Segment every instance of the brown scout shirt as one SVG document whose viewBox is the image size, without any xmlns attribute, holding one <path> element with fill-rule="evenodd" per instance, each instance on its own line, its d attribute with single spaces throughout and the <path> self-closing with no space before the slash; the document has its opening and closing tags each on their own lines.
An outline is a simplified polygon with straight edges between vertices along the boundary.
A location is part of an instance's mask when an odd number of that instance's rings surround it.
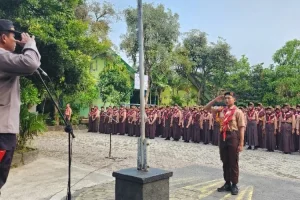
<svg viewBox="0 0 300 200">
<path fill-rule="evenodd" d="M 234 106 L 236 109 L 234 113 L 231 122 L 230 120 L 228 127 L 229 125 L 228 131 L 238 131 L 238 128 L 241 127 L 245 127 L 246 125 L 245 119 L 243 111 L 239 109 L 235 106 Z M 220 110 L 218 109 L 212 109 L 212 112 L 217 112 Z M 222 114 L 225 115 L 225 113 Z"/>
<path fill-rule="evenodd" d="M 4 49 L 0 48 L 0 133 L 6 133 L 19 134 L 19 126 L 20 122 L 19 118 L 21 101 L 20 103 L 20 89 L 19 76 L 25 75 L 29 75 L 33 73 L 37 70 L 40 65 L 40 55 L 37 49 L 36 44 L 34 40 L 29 40 L 25 45 L 22 51 L 23 54 L 16 54 L 8 51 Z"/>
</svg>

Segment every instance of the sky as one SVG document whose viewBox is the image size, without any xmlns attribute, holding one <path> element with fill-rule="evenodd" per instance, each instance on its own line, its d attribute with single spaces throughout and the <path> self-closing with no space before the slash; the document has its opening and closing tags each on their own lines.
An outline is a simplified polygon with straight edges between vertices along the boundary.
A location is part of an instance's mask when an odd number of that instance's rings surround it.
<svg viewBox="0 0 300 200">
<path fill-rule="evenodd" d="M 225 39 L 231 46 L 231 53 L 239 59 L 242 55 L 246 55 L 249 59 L 251 65 L 263 63 L 267 66 L 272 63 L 272 55 L 289 40 L 295 39 L 299 39 L 300 35 L 300 28 L 299 24 L 300 14 L 299 10 L 300 6 L 300 0 L 143 0 L 143 2 L 158 4 L 162 4 L 167 8 L 171 9 L 173 13 L 179 14 L 180 32 L 182 33 L 190 31 L 192 29 L 198 29 L 208 34 L 208 40 L 212 42 L 216 41 L 219 36 Z M 109 36 L 114 44 L 119 47 L 121 40 L 120 36 L 126 33 L 126 24 L 124 19 L 118 22 L 114 22 Z M 137 0 L 105 0 L 112 3 L 116 9 L 120 11 L 130 7 L 137 7 Z M 118 51 L 122 58 L 128 62 L 131 63 L 124 52 Z M 102 0 L 97 1 L 102 2 Z"/>
</svg>

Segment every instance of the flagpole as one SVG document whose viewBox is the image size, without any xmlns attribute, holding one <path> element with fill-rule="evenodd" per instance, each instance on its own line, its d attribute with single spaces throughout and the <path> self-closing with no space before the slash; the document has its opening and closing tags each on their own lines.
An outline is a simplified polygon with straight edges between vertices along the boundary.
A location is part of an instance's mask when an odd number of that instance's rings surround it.
<svg viewBox="0 0 300 200">
<path fill-rule="evenodd" d="M 141 135 L 138 141 L 138 153 L 137 166 L 138 170 L 148 171 L 147 170 L 147 141 L 145 137 L 145 116 L 146 118 L 145 111 L 145 101 L 144 94 L 145 90 L 144 79 L 144 41 L 143 20 L 143 15 L 142 0 L 138 0 L 138 34 L 139 54 L 139 67 L 140 87 L 140 123 L 141 121 L 140 128 Z"/>
</svg>

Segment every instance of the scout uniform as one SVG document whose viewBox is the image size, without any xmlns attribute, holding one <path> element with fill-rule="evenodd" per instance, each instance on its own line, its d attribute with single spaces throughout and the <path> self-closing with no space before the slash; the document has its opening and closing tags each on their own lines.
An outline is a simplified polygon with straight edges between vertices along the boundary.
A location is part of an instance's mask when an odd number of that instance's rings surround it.
<svg viewBox="0 0 300 200">
<path fill-rule="evenodd" d="M 276 138 L 277 122 L 278 120 L 276 116 L 275 112 L 274 112 L 272 107 L 267 107 L 266 110 L 266 115 L 264 121 L 264 126 L 266 141 L 266 147 L 268 151 L 272 152 L 275 150 L 276 146 Z"/>
<path fill-rule="evenodd" d="M 253 145 L 255 150 L 259 144 L 258 137 L 257 128 L 258 120 L 258 116 L 257 111 L 253 108 L 254 104 L 251 102 L 249 103 L 248 104 L 247 121 L 247 140 L 249 146 L 248 149 L 252 149 L 251 148 Z"/>
<path fill-rule="evenodd" d="M 265 148 L 265 138 L 263 132 L 264 132 L 263 127 L 264 122 L 265 118 L 265 112 L 263 108 L 262 103 L 259 103 L 258 105 L 259 107 L 257 108 L 258 116 L 258 122 L 257 129 L 258 139 L 259 147 L 261 148 Z"/>
<path fill-rule="evenodd" d="M 244 138 L 240 138 L 239 128 L 245 127 L 245 123 L 244 116 L 243 112 L 234 105 L 230 107 L 225 107 L 222 111 L 224 115 L 222 122 L 222 131 L 220 135 L 220 146 L 219 144 L 220 157 L 223 164 L 223 175 L 226 182 L 223 186 L 217 189 L 220 192 L 226 191 L 230 191 L 234 195 L 238 194 L 238 190 L 237 185 L 239 177 L 239 167 L 238 163 L 239 159 L 239 153 L 237 150 L 240 144 L 240 140 L 244 140 Z M 223 95 L 226 96 L 228 95 L 234 97 L 234 95 L 232 92 L 228 92 Z M 214 112 L 218 112 L 218 110 L 211 110 Z"/>
<path fill-rule="evenodd" d="M 279 120 L 279 127 L 281 134 L 281 138 L 282 144 L 281 149 L 285 154 L 289 154 L 294 151 L 294 143 L 293 134 L 296 127 L 296 123 L 295 116 L 290 110 L 290 108 L 289 104 L 284 104 L 283 107 L 283 112 Z"/>
</svg>

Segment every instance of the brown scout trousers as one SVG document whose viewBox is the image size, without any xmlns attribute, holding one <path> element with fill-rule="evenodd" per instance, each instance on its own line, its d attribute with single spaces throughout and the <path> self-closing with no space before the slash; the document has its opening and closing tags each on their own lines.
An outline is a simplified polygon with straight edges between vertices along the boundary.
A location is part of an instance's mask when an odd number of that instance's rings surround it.
<svg viewBox="0 0 300 200">
<path fill-rule="evenodd" d="M 220 157 L 223 163 L 223 173 L 224 179 L 226 182 L 230 182 L 233 184 L 238 184 L 239 170 L 238 162 L 239 158 L 239 153 L 237 152 L 239 143 L 239 135 L 237 131 L 232 131 L 234 132 L 226 132 L 226 138 L 224 142 L 222 134 L 220 134 L 220 147 L 219 145 L 220 151 Z"/>
</svg>

